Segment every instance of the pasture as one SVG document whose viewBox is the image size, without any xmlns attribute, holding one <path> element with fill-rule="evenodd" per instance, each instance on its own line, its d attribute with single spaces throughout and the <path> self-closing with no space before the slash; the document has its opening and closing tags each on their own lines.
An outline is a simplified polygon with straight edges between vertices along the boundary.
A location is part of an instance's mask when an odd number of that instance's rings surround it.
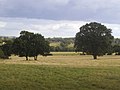
<svg viewBox="0 0 120 90">
<path fill-rule="evenodd" d="M 59 53 L 53 53 L 53 56 L 44 57 L 40 56 L 39 56 L 37 61 L 34 61 L 31 57 L 29 61 L 26 61 L 24 57 L 22 57 L 12 56 L 11 59 L 7 60 L 0 60 L 0 90 L 120 90 L 120 56 L 108 56 L 98 57 L 98 60 L 94 60 L 93 61 L 92 56 L 86 55 L 87 56 L 77 54 L 64 52 L 65 53 L 61 53 L 57 52 Z"/>
</svg>

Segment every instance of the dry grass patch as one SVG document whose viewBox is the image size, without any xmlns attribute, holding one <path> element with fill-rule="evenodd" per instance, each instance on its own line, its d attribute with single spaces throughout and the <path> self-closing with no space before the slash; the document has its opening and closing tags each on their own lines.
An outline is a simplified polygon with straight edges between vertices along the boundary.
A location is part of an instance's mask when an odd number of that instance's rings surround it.
<svg viewBox="0 0 120 90">
<path fill-rule="evenodd" d="M 24 57 L 20 58 L 22 57 L 12 56 L 11 59 L 7 60 L 0 60 L 0 63 L 9 64 L 28 64 L 43 65 L 57 65 L 62 66 L 77 67 L 87 67 L 91 66 L 89 67 L 94 66 L 100 67 L 103 66 L 120 66 L 120 56 L 108 56 L 98 57 L 98 60 L 93 60 L 91 55 L 87 55 L 83 56 L 85 55 L 77 56 L 79 55 L 73 56 L 65 56 L 60 55 L 56 56 L 51 56 L 45 57 L 39 56 L 37 61 L 34 61 L 33 58 L 29 58 L 31 59 L 28 61 L 26 61 Z"/>
</svg>

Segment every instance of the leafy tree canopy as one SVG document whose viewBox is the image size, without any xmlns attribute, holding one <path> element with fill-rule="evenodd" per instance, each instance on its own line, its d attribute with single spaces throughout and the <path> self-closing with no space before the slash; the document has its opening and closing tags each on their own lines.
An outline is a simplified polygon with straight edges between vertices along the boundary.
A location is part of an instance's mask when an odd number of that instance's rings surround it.
<svg viewBox="0 0 120 90">
<path fill-rule="evenodd" d="M 34 57 L 35 60 L 37 60 L 37 56 L 40 54 L 41 55 L 45 55 L 43 54 L 49 53 L 49 43 L 46 41 L 45 41 L 44 37 L 40 34 L 36 34 L 26 31 L 21 31 L 20 34 L 20 36 L 14 40 L 13 46 L 13 50 L 14 54 L 21 56 L 25 56 L 27 61 L 28 59 L 28 57 Z"/>
<path fill-rule="evenodd" d="M 109 29 L 105 26 L 99 23 L 95 22 L 91 22 L 91 23 L 84 25 L 81 27 L 80 26 L 80 31 L 76 34 L 75 41 L 75 47 L 76 51 L 80 51 L 85 52 L 89 54 L 93 55 L 94 59 L 97 59 L 97 56 L 102 55 L 104 55 L 109 49 L 111 45 L 112 41 L 114 37 L 111 35 L 112 31 L 113 30 Z"/>
</svg>

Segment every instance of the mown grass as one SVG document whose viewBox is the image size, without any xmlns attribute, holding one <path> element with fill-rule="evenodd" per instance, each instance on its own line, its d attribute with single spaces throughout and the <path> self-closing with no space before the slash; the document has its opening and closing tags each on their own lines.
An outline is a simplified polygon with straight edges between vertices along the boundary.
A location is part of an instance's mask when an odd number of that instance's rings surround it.
<svg viewBox="0 0 120 90">
<path fill-rule="evenodd" d="M 0 90 L 120 90 L 120 56 L 109 56 L 99 57 L 99 59 L 97 60 L 93 60 L 91 56 L 79 56 L 75 55 L 77 56 L 59 56 L 43 57 L 39 56 L 38 61 L 35 61 L 30 58 L 32 60 L 28 61 L 25 61 L 25 58 L 19 58 L 16 56 L 12 56 L 12 59 L 8 60 L 0 60 Z"/>
</svg>

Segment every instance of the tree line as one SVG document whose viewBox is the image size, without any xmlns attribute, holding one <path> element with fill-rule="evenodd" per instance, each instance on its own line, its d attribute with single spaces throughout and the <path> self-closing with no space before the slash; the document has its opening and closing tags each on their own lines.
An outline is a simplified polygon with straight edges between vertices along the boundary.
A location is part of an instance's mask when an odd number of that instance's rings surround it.
<svg viewBox="0 0 120 90">
<path fill-rule="evenodd" d="M 20 36 L 16 38 L 10 39 L 4 39 L 2 42 L 0 39 L 0 58 L 9 58 L 12 54 L 17 55 L 21 57 L 26 57 L 26 60 L 28 60 L 28 57 L 34 57 L 34 60 L 37 60 L 37 56 L 40 55 L 44 56 L 48 55 L 52 55 L 50 53 L 50 51 L 55 51 L 53 52 L 60 51 L 68 51 L 83 52 L 83 54 L 86 54 L 93 55 L 93 58 L 96 59 L 97 59 L 97 56 L 101 56 L 106 54 L 110 55 L 113 53 L 117 54 L 115 55 L 120 55 L 120 39 L 114 39 L 114 36 L 112 36 L 112 30 L 107 28 L 106 26 L 96 22 L 92 22 L 86 24 L 81 27 L 80 26 L 80 31 L 77 33 L 76 34 L 75 38 L 49 38 L 45 39 L 41 34 L 38 34 L 26 31 L 22 31 L 20 32 Z M 55 45 L 56 41 L 58 43 Z"/>
<path fill-rule="evenodd" d="M 50 51 L 53 52 L 74 52 L 75 51 L 74 48 L 74 38 L 49 38 L 45 39 L 50 43 Z"/>
</svg>

